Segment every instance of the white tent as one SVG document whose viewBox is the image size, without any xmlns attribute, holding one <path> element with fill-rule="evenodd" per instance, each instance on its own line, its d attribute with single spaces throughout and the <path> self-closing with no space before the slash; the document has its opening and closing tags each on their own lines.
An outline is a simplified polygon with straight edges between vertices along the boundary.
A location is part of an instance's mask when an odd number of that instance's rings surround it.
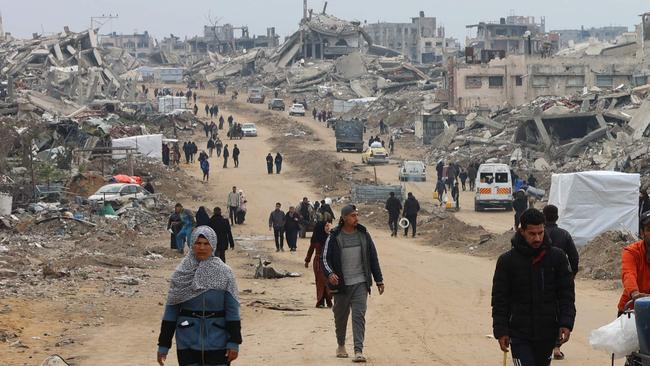
<svg viewBox="0 0 650 366">
<path fill-rule="evenodd" d="M 640 175 L 607 171 L 590 171 L 585 172 L 562 174 L 553 174 L 548 203 L 558 207 L 559 215 L 558 225 L 568 231 L 573 237 L 576 244 L 582 246 L 601 233 L 612 230 L 628 230 L 634 233 L 638 233 L 638 199 L 640 184 Z"/>
<path fill-rule="evenodd" d="M 162 152 L 163 134 L 156 134 L 154 135 L 142 135 L 127 137 L 126 138 L 112 139 L 112 147 L 129 147 L 136 148 L 138 153 L 144 156 L 162 159 Z M 127 157 L 124 151 L 115 151 L 113 154 L 113 159 L 123 159 Z"/>
</svg>

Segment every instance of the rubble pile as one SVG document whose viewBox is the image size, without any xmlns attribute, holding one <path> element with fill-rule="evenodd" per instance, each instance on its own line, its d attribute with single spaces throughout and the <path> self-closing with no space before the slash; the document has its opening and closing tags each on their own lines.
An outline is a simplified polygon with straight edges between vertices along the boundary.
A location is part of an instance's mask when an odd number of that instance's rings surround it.
<svg viewBox="0 0 650 366">
<path fill-rule="evenodd" d="M 601 280 L 615 280 L 621 278 L 621 256 L 623 248 L 637 240 L 635 236 L 631 234 L 618 231 L 609 231 L 599 235 L 584 246 L 578 249 L 580 257 L 580 268 L 578 274 L 580 277 Z"/>
<path fill-rule="evenodd" d="M 430 150 L 426 160 L 430 165 L 441 159 L 466 164 L 472 161 L 509 163 L 516 171 L 541 173 L 542 176 L 557 173 L 591 170 L 612 170 L 645 173 L 650 172 L 648 128 L 650 121 L 646 114 L 650 109 L 650 102 L 646 98 L 650 85 L 627 90 L 621 88 L 611 91 L 592 88 L 575 95 L 560 97 L 540 97 L 530 103 L 514 108 L 506 106 L 495 111 L 460 115 L 456 111 L 440 108 L 426 117 L 439 124 L 442 132 L 432 138 Z"/>
<path fill-rule="evenodd" d="M 0 45 L 0 73 L 12 81 L 11 86 L 18 97 L 16 103 L 0 106 L 0 115 L 36 109 L 58 116 L 67 116 L 73 114 L 86 104 L 96 99 L 105 100 L 113 99 L 134 101 L 138 95 L 134 81 L 120 77 L 140 65 L 126 50 L 119 48 L 106 48 L 98 46 L 95 32 L 91 30 L 79 33 L 72 32 L 66 27 L 64 32 L 51 36 L 36 35 L 32 40 L 10 39 Z"/>
<path fill-rule="evenodd" d="M 155 204 L 140 205 L 136 204 L 123 207 L 112 216 L 96 216 L 87 205 L 72 202 L 65 204 L 59 202 L 49 203 L 42 202 L 31 204 L 27 210 L 19 209 L 11 215 L 0 217 L 2 236 L 0 240 L 0 297 L 20 295 L 37 297 L 46 295 L 52 280 L 78 281 L 92 279 L 103 279 L 110 282 L 113 278 L 100 278 L 108 273 L 134 276 L 134 271 L 139 273 L 136 277 L 141 278 L 143 272 L 136 269 L 150 266 L 152 262 L 163 258 L 156 252 L 161 250 L 159 243 L 154 240 L 145 245 L 138 245 L 138 238 L 158 238 L 167 221 L 168 215 L 174 204 L 160 196 Z M 24 286 L 25 281 L 33 286 Z"/>
</svg>

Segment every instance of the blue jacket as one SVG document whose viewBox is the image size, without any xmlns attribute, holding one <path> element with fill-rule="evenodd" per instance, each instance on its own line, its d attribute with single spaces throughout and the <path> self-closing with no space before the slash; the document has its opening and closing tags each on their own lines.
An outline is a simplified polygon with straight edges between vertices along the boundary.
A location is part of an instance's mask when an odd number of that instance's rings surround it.
<svg viewBox="0 0 650 366">
<path fill-rule="evenodd" d="M 196 358 L 197 354 L 216 361 L 214 364 L 219 364 L 224 361 L 225 349 L 231 349 L 238 350 L 241 343 L 240 304 L 229 292 L 221 290 L 210 290 L 181 304 L 175 305 L 167 305 L 163 316 L 157 351 L 166 355 L 171 347 L 172 338 L 176 333 L 176 346 L 180 364 L 191 363 L 180 361 L 184 359 Z"/>
<path fill-rule="evenodd" d="M 333 229 L 325 243 L 321 260 L 321 265 L 327 278 L 334 272 L 339 278 L 339 285 L 335 286 L 328 283 L 331 289 L 335 291 L 340 289 L 345 283 L 342 271 L 341 253 L 339 237 L 341 226 L 336 227 L 338 228 Z M 370 235 L 365 227 L 361 225 L 357 225 L 356 229 L 362 234 L 362 241 L 361 239 L 364 270 L 368 292 L 370 292 L 373 278 L 378 283 L 383 283 L 383 278 L 379 263 L 375 245 Z"/>
</svg>

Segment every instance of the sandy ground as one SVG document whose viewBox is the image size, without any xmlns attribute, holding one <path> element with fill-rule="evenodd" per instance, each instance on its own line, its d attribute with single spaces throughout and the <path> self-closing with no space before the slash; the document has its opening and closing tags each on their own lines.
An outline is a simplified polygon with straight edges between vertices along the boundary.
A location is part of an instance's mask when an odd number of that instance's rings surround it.
<svg viewBox="0 0 650 366">
<path fill-rule="evenodd" d="M 224 206 L 227 194 L 233 185 L 244 190 L 249 201 L 246 224 L 234 228 L 238 249 L 227 252 L 228 262 L 235 271 L 242 294 L 242 321 L 244 342 L 237 365 L 343 365 L 351 362 L 334 358 L 336 344 L 331 310 L 315 309 L 315 290 L 312 270 L 303 268 L 308 239 L 300 239 L 297 253 L 284 252 L 276 255 L 268 227 L 268 215 L 276 201 L 285 206 L 298 203 L 303 196 L 319 197 L 308 178 L 297 178 L 291 166 L 285 163 L 282 175 L 267 175 L 264 158 L 272 147 L 267 140 L 272 132 L 258 124 L 259 137 L 236 141 L 242 151 L 239 168 L 222 169 L 216 157 L 211 158 L 211 179 L 209 184 L 201 184 L 199 165 L 183 166 L 197 181 L 196 187 L 211 199 L 204 203 L 207 207 Z M 377 245 L 387 291 L 382 297 L 375 292 L 370 296 L 367 320 L 365 351 L 370 365 L 501 365 L 502 356 L 495 341 L 491 337 L 490 296 L 494 260 L 446 252 L 428 245 L 429 238 L 406 239 L 389 237 L 387 228 L 369 228 Z M 152 271 L 138 298 L 105 298 L 93 293 L 104 317 L 104 326 L 79 329 L 76 334 L 76 344 L 48 350 L 72 359 L 76 365 L 154 365 L 157 337 L 169 278 L 179 258 L 172 258 L 160 269 Z M 599 290 L 599 282 L 577 281 L 578 318 L 572 339 L 563 349 L 568 358 L 554 365 L 609 365 L 609 355 L 591 350 L 587 340 L 588 332 L 612 320 L 619 292 Z M 463 209 L 457 216 L 468 223 L 481 225 L 494 232 L 504 232 L 512 225 L 512 214 L 499 212 L 475 213 L 471 204 L 471 193 L 463 193 L 461 202 Z M 56 327 L 65 327 L 55 319 L 66 307 L 32 303 L 25 310 L 28 328 L 36 332 Z M 253 280 L 253 267 L 260 255 L 271 260 L 275 268 L 300 273 L 303 277 L 274 280 Z M 334 150 L 332 131 L 308 118 L 296 118 L 314 129 L 326 148 Z M 433 180 L 422 183 L 408 183 L 407 188 L 418 196 L 423 204 L 433 204 L 431 195 Z M 378 179 L 397 183 L 397 165 L 378 168 Z M 1 361 L 16 365 L 34 365 L 27 353 L 12 353 L 11 359 Z M 296 311 L 279 311 L 266 308 L 264 304 L 280 305 Z M 236 120 L 252 120 L 252 114 L 233 114 Z M 176 365 L 173 349 L 166 365 Z M 347 158 L 361 160 L 358 154 L 338 154 Z M 200 147 L 205 146 L 204 137 L 196 133 Z M 242 103 L 242 108 L 265 108 L 265 106 L 247 106 Z M 160 238 L 161 246 L 168 246 L 164 236 Z M 32 349 L 38 349 L 38 344 L 32 342 Z M 351 333 L 347 345 L 351 350 Z M 227 141 L 231 149 L 235 141 Z M 193 209 L 202 203 L 192 203 Z"/>
</svg>

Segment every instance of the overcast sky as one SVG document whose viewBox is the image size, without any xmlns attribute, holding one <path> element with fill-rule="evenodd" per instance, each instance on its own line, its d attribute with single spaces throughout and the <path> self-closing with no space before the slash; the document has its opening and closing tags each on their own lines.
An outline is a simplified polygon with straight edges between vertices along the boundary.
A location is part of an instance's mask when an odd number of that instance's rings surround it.
<svg viewBox="0 0 650 366">
<path fill-rule="evenodd" d="M 283 37 L 295 31 L 302 13 L 302 0 L 194 0 L 190 1 L 146 0 L 1 0 L 0 9 L 4 22 L 4 30 L 18 37 L 30 37 L 33 32 L 58 33 L 68 24 L 74 32 L 90 27 L 90 17 L 105 14 L 118 14 L 119 18 L 102 25 L 101 32 L 133 33 L 147 30 L 155 37 L 161 39 L 171 33 L 182 37 L 201 34 L 209 13 L 222 24 L 247 25 L 251 34 L 266 34 L 266 27 L 275 26 L 276 32 Z M 561 0 L 526 1 L 516 0 L 464 0 L 442 1 L 402 0 L 330 0 L 327 12 L 344 19 L 372 22 L 382 21 L 395 22 L 406 22 L 423 10 L 427 16 L 437 16 L 438 24 L 446 27 L 447 35 L 457 37 L 462 43 L 468 33 L 464 25 L 485 21 L 498 21 L 499 17 L 511 14 L 535 16 L 538 23 L 540 15 L 546 17 L 547 30 L 598 26 L 619 25 L 626 26 L 633 30 L 633 26 L 639 22 L 639 14 L 650 10 L 650 3 L 646 0 Z M 309 7 L 321 10 L 324 0 L 309 0 Z"/>
</svg>

